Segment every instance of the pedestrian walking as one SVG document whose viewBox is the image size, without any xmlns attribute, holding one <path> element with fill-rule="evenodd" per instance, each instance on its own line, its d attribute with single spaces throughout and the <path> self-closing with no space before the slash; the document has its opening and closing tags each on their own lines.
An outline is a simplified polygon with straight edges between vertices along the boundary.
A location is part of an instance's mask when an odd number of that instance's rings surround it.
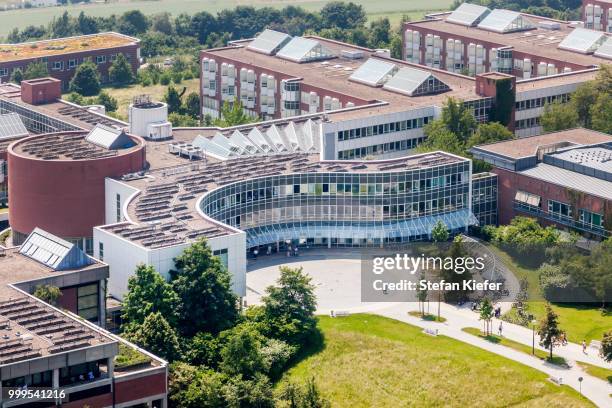
<svg viewBox="0 0 612 408">
<path fill-rule="evenodd" d="M 582 345 L 583 353 L 586 354 L 587 354 L 587 345 L 585 340 L 583 338 Z"/>
<path fill-rule="evenodd" d="M 502 320 L 501 322 L 500 320 L 499 329 L 499 333 L 500 337 L 502 336 L 503 324 Z"/>
</svg>

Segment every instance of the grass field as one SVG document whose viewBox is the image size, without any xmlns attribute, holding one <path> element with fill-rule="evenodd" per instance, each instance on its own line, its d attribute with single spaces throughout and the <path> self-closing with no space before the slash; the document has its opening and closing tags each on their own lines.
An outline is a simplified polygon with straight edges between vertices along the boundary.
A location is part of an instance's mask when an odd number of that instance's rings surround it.
<svg viewBox="0 0 612 408">
<path fill-rule="evenodd" d="M 122 88 L 118 88 L 108 87 L 104 89 L 108 94 L 117 99 L 118 103 L 118 108 L 117 112 L 122 119 L 127 119 L 127 109 L 134 96 L 145 94 L 150 95 L 152 100 L 162 100 L 168 86 L 160 85 L 153 85 L 145 87 L 136 84 Z M 198 93 L 199 83 L 199 79 L 195 78 L 190 80 L 185 80 L 180 84 L 173 84 L 180 94 L 185 86 L 187 89 L 184 95 L 184 97 L 192 92 Z"/>
<path fill-rule="evenodd" d="M 532 346 L 528 346 L 518 342 L 493 334 L 485 336 L 480 328 L 467 327 L 462 329 L 463 331 L 481 338 L 493 343 L 502 345 L 523 353 L 531 355 L 534 350 Z M 543 360 L 546 360 L 553 364 L 567 367 L 567 363 L 564 358 L 560 357 L 554 355 L 554 349 L 553 352 L 553 358 L 551 362 L 549 359 L 549 353 L 545 351 L 535 348 L 535 356 Z"/>
<path fill-rule="evenodd" d="M 585 370 L 588 374 L 601 379 L 608 382 L 612 385 L 612 370 L 597 366 L 592 365 L 584 362 L 576 361 L 577 364 Z"/>
<path fill-rule="evenodd" d="M 567 304 L 552 304 L 553 309 L 559 316 L 559 324 L 561 328 L 567 332 L 568 340 L 577 343 L 581 343 L 583 339 L 588 342 L 593 339 L 597 340 L 601 340 L 604 332 L 612 328 L 612 314 L 610 311 L 602 312 L 597 304 L 592 307 Z M 528 290 L 530 302 L 529 303 L 529 313 L 533 314 L 536 319 L 540 319 L 544 314 L 545 308 L 545 301 L 539 288 L 538 271 L 520 264 L 507 253 L 501 249 L 493 245 L 488 246 L 519 279 L 526 278 L 529 283 Z M 507 313 L 516 313 L 514 309 Z"/>
<path fill-rule="evenodd" d="M 82 11 L 89 15 L 96 16 L 108 16 L 112 14 L 121 14 L 129 10 L 138 9 L 147 14 L 155 14 L 161 12 L 169 12 L 175 15 L 182 13 L 192 14 L 199 11 L 206 11 L 214 13 L 227 8 L 232 8 L 238 5 L 249 5 L 257 7 L 269 6 L 279 8 L 289 5 L 300 6 L 311 11 L 318 10 L 329 0 L 173 0 L 159 0 L 155 1 L 131 0 L 110 0 L 105 3 L 95 3 L 83 5 L 73 5 L 58 7 L 25 9 L 4 11 L 0 11 L 0 36 L 4 37 L 14 28 L 23 28 L 29 25 L 45 25 L 65 11 L 76 16 Z M 445 10 L 452 4 L 452 0 L 380 0 L 376 1 L 362 0 L 352 0 L 353 2 L 364 6 L 370 19 L 375 19 L 381 17 L 389 17 L 392 23 L 397 23 L 403 14 L 408 14 L 413 20 L 420 18 L 427 12 Z"/>
<path fill-rule="evenodd" d="M 398 321 L 376 316 L 359 314 L 344 318 L 320 317 L 320 325 L 325 339 L 323 347 L 298 363 L 287 372 L 285 379 L 301 382 L 313 376 L 323 396 L 331 401 L 333 407 L 463 407 L 467 406 L 574 407 L 593 406 L 568 386 L 558 386 L 548 381 L 546 375 L 520 364 L 477 348 L 443 336 L 433 337 L 423 334 L 419 328 Z"/>
</svg>

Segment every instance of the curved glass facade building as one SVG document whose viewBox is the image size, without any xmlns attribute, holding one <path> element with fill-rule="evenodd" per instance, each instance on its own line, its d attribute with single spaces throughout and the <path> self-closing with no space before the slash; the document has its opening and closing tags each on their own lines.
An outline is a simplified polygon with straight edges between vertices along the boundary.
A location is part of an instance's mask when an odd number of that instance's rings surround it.
<svg viewBox="0 0 612 408">
<path fill-rule="evenodd" d="M 334 172 L 332 167 L 312 168 L 310 172 L 300 172 L 251 178 L 221 186 L 205 194 L 199 204 L 203 213 L 213 219 L 246 232 L 247 236 L 247 248 L 263 245 L 293 241 L 315 245 L 340 246 L 378 246 L 385 243 L 427 239 L 433 225 L 440 219 L 451 229 L 459 230 L 477 222 L 471 212 L 471 161 L 453 156 L 435 156 L 436 160 L 416 166 L 406 166 L 402 161 L 362 163 L 351 163 L 350 171 Z"/>
</svg>

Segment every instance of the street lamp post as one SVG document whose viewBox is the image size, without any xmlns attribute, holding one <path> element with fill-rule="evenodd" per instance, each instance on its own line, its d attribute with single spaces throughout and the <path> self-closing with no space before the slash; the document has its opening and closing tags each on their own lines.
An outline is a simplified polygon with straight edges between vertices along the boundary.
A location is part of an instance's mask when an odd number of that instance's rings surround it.
<svg viewBox="0 0 612 408">
<path fill-rule="evenodd" d="M 531 321 L 532 325 L 532 355 L 535 355 L 535 328 L 536 320 L 534 319 Z"/>
</svg>

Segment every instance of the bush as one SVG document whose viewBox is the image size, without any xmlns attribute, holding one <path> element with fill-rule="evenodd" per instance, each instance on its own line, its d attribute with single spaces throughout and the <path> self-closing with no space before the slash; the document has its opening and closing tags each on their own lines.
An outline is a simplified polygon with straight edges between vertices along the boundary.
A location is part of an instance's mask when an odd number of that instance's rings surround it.
<svg viewBox="0 0 612 408">
<path fill-rule="evenodd" d="M 185 70 L 183 73 L 183 79 L 186 80 L 190 80 L 194 78 L 193 74 L 191 70 Z"/>
<path fill-rule="evenodd" d="M 181 72 L 175 72 L 173 73 L 172 74 L 172 80 L 175 84 L 179 84 L 182 82 L 183 78 L 183 73 Z"/>
<path fill-rule="evenodd" d="M 283 341 L 275 339 L 269 339 L 265 345 L 261 349 L 261 354 L 263 358 L 265 367 L 270 378 L 275 379 L 279 378 L 287 364 L 296 352 L 296 347 L 290 345 Z"/>
<path fill-rule="evenodd" d="M 166 72 L 164 72 L 160 77 L 160 84 L 165 86 L 169 85 L 172 79 L 170 73 Z"/>
</svg>

